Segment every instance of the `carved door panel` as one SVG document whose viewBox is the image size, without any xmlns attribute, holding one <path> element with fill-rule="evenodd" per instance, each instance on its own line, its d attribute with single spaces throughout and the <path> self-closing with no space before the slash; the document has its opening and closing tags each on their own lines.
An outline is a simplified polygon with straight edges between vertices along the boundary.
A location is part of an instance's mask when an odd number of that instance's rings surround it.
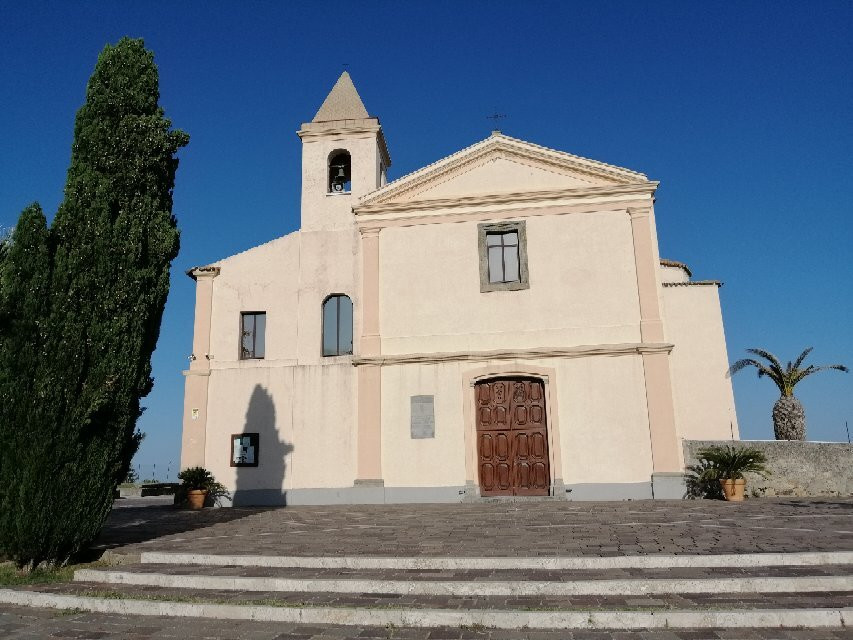
<svg viewBox="0 0 853 640">
<path fill-rule="evenodd" d="M 504 495 L 527 495 L 534 496 L 547 495 L 550 483 L 546 420 L 543 383 L 539 380 L 514 378 L 491 380 L 476 385 L 478 466 L 481 494 L 485 496 Z"/>
</svg>

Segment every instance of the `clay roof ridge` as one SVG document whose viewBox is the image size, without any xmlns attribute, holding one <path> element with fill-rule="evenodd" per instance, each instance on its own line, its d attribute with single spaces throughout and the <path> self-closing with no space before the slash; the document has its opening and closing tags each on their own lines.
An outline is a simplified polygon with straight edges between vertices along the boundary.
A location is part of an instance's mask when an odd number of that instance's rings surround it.
<svg viewBox="0 0 853 640">
<path fill-rule="evenodd" d="M 692 272 L 686 264 L 682 262 L 666 259 L 661 258 L 660 263 L 662 266 L 679 268 L 683 269 L 686 273 L 688 277 L 692 277 Z"/>
<path fill-rule="evenodd" d="M 705 286 L 714 285 L 718 287 L 724 286 L 722 282 L 717 280 L 702 280 L 700 281 L 672 282 L 668 282 L 662 283 L 662 286 L 667 287 L 692 286 Z"/>
</svg>

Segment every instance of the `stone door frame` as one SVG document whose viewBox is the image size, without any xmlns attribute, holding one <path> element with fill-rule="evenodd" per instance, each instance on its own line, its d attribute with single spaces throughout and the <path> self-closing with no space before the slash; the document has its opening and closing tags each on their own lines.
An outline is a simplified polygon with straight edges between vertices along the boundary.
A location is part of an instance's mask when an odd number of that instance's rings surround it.
<svg viewBox="0 0 853 640">
<path fill-rule="evenodd" d="M 469 495 L 480 496 L 476 420 L 476 384 L 491 379 L 517 376 L 540 379 L 544 386 L 548 449 L 550 469 L 550 480 L 549 495 L 561 499 L 566 499 L 562 462 L 558 404 L 556 388 L 556 369 L 549 367 L 516 363 L 508 365 L 488 365 L 471 369 L 463 373 L 463 407 L 466 485 Z"/>
</svg>

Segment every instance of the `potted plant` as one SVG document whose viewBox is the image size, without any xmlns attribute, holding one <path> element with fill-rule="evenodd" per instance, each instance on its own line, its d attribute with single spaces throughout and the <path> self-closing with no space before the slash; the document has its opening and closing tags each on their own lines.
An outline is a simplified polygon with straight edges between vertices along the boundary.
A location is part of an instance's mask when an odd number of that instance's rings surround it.
<svg viewBox="0 0 853 640">
<path fill-rule="evenodd" d="M 700 485 L 706 485 L 705 495 L 713 495 L 718 492 L 707 488 L 709 484 L 718 483 L 722 491 L 722 497 L 729 501 L 743 501 L 746 481 L 743 473 L 755 473 L 766 478 L 770 473 L 766 466 L 767 459 L 763 452 L 753 447 L 727 445 L 723 446 L 714 445 L 697 450 L 698 463 L 688 469 L 698 476 L 694 480 Z"/>
<path fill-rule="evenodd" d="M 186 498 L 186 502 L 189 508 L 195 510 L 203 508 L 206 499 L 210 490 L 218 485 L 213 476 L 209 471 L 202 467 L 198 466 L 185 469 L 178 474 L 178 478 L 182 481 L 181 489 L 183 494 Z"/>
</svg>

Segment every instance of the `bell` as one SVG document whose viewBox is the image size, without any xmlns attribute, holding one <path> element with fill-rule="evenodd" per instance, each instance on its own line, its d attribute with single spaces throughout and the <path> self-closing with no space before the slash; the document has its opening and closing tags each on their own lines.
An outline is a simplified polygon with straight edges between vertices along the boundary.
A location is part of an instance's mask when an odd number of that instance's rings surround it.
<svg viewBox="0 0 853 640">
<path fill-rule="evenodd" d="M 333 191 L 337 192 L 341 192 L 344 190 L 344 186 L 346 182 L 345 165 L 336 165 L 337 171 L 332 180 L 332 187 Z"/>
</svg>

